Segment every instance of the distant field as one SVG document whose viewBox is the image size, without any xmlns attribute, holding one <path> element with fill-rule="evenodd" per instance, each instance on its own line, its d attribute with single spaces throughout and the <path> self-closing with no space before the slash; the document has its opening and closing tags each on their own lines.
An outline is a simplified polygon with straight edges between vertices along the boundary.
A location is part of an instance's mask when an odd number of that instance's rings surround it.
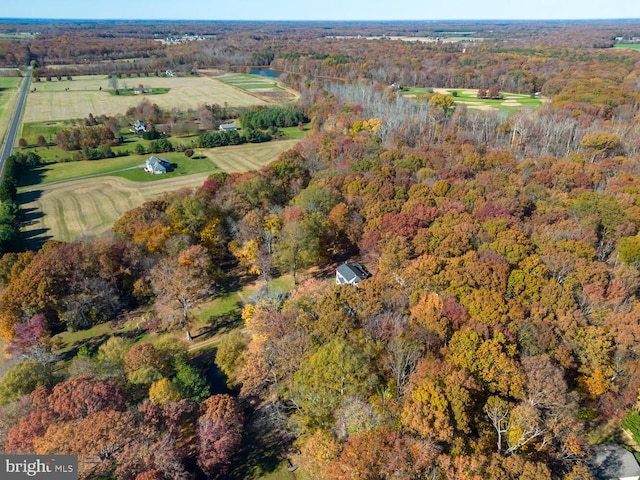
<svg viewBox="0 0 640 480">
<path fill-rule="evenodd" d="M 112 95 L 108 93 L 109 87 L 107 76 L 78 76 L 69 81 L 65 79 L 58 81 L 32 83 L 32 91 L 27 97 L 27 102 L 23 122 L 34 122 L 85 118 L 91 112 L 94 116 L 124 114 L 127 109 L 138 104 L 146 95 Z M 164 95 L 149 95 L 149 101 L 158 105 L 164 109 L 176 108 L 181 109 L 196 108 L 203 103 L 236 106 L 264 105 L 269 102 L 210 77 L 133 77 L 119 79 L 119 88 L 131 88 L 140 84 L 150 88 L 169 89 Z"/>
<path fill-rule="evenodd" d="M 228 73 L 214 78 L 228 85 L 247 92 L 256 97 L 271 103 L 283 103 L 295 100 L 296 93 L 288 89 L 281 87 L 273 77 L 252 74 Z"/>
<path fill-rule="evenodd" d="M 187 187 L 199 187 L 211 173 L 221 169 L 228 172 L 243 172 L 257 169 L 269 163 L 298 142 L 294 139 L 219 148 L 197 152 L 198 159 L 189 159 L 178 153 L 166 154 L 167 159 L 178 163 L 178 170 L 172 174 L 152 176 L 139 169 L 112 174 L 110 172 L 143 163 L 142 157 L 124 157 L 107 160 L 54 164 L 45 167 L 31 178 L 32 185 L 19 188 L 19 201 L 21 210 L 26 213 L 27 221 L 23 228 L 29 246 L 36 248 L 49 238 L 68 241 L 88 236 L 99 235 L 109 230 L 114 222 L 127 211 L 165 192 Z M 142 182 L 119 178 L 113 175 L 123 176 L 138 175 L 149 181 Z M 93 178 L 71 179 L 89 175 L 101 175 Z M 179 173 L 187 170 L 201 172 L 188 174 Z M 188 163 L 192 165 L 191 169 L 186 168 Z"/>
<path fill-rule="evenodd" d="M 628 44 L 624 44 L 620 43 L 622 44 L 615 44 L 614 47 L 615 48 L 629 49 L 636 50 L 640 50 L 640 44 L 638 43 Z"/>
<path fill-rule="evenodd" d="M 18 96 L 18 87 L 22 79 L 21 77 L 0 77 L 0 144 L 3 140 L 5 135 L 15 108 Z"/>
<path fill-rule="evenodd" d="M 6 32 L 4 33 L 0 33 L 0 38 L 5 39 L 27 39 L 32 37 L 36 35 L 35 34 L 27 32 L 18 32 L 14 33 Z"/>
<path fill-rule="evenodd" d="M 246 90 L 250 90 L 260 88 L 275 88 L 280 89 L 280 88 L 274 78 L 263 76 L 248 74 L 226 74 L 217 78 L 224 83 Z"/>
<path fill-rule="evenodd" d="M 505 98 L 499 100 L 481 99 L 477 98 L 478 89 L 452 89 L 417 87 L 412 87 L 403 91 L 403 95 L 409 97 L 413 97 L 427 93 L 431 91 L 448 95 L 452 95 L 456 105 L 463 105 L 469 108 L 488 111 L 511 111 L 523 108 L 536 108 L 542 105 L 542 101 L 538 98 L 533 98 L 528 95 L 501 92 Z M 453 96 L 453 91 L 457 92 L 457 96 Z"/>
<path fill-rule="evenodd" d="M 484 38 L 467 36 L 469 33 L 461 32 L 450 33 L 427 37 L 421 36 L 396 36 L 382 35 L 362 37 L 363 36 L 330 36 L 327 38 L 369 40 L 386 40 L 410 42 L 430 43 L 434 43 L 438 42 L 443 43 L 455 43 L 469 41 L 481 41 L 485 40 Z"/>
</svg>

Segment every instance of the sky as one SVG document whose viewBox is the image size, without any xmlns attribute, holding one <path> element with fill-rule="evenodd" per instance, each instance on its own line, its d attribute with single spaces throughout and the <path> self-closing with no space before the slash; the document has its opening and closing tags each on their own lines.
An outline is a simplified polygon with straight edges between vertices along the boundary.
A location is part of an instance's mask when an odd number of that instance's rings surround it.
<svg viewBox="0 0 640 480">
<path fill-rule="evenodd" d="M 479 20 L 502 19 L 521 20 L 550 19 L 610 19 L 625 18 L 640 19 L 640 0 L 540 0 L 533 1 L 511 0 L 281 0 L 56 0 L 0 0 L 0 18 L 85 19 L 142 19 L 165 20 L 424 20 Z"/>
</svg>

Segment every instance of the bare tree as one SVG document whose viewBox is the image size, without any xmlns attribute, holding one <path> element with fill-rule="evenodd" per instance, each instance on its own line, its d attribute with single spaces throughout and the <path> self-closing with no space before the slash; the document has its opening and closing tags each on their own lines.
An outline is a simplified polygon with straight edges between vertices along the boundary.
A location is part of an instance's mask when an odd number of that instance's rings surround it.
<svg viewBox="0 0 640 480">
<path fill-rule="evenodd" d="M 397 395 L 401 396 L 405 385 L 409 377 L 415 369 L 417 362 L 421 355 L 421 350 L 417 343 L 403 336 L 396 337 L 386 344 L 386 353 L 384 357 L 385 366 L 388 368 L 395 380 Z"/>
</svg>

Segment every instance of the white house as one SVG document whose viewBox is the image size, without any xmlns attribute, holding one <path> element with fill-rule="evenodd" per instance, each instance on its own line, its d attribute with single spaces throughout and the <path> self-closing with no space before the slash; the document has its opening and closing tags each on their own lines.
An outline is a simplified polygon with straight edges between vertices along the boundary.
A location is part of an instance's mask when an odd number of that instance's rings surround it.
<svg viewBox="0 0 640 480">
<path fill-rule="evenodd" d="M 336 270 L 336 284 L 344 284 L 357 285 L 361 281 L 370 277 L 371 275 L 364 266 L 358 263 L 346 263 L 339 266 Z"/>
<path fill-rule="evenodd" d="M 237 130 L 237 127 L 234 122 L 230 122 L 232 123 L 222 124 L 219 127 L 220 132 L 221 131 L 233 131 Z"/>
<path fill-rule="evenodd" d="M 154 156 L 150 156 L 146 161 L 145 165 L 144 170 L 152 174 L 162 174 L 166 173 L 171 167 L 170 162 L 163 158 Z"/>
<path fill-rule="evenodd" d="M 133 130 L 137 135 L 141 135 L 146 132 L 146 126 L 144 122 L 140 120 L 135 120 L 134 125 L 134 130 Z"/>
</svg>

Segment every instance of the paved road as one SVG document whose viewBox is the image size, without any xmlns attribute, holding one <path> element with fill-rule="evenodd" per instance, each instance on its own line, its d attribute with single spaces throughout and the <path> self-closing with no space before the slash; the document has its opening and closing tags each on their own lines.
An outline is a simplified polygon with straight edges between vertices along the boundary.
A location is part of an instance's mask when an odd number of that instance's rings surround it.
<svg viewBox="0 0 640 480">
<path fill-rule="evenodd" d="M 30 84 L 32 68 L 30 65 L 27 70 L 22 87 L 17 105 L 12 118 L 0 155 L 0 183 L 3 177 L 5 166 L 5 160 L 12 154 L 16 139 L 17 134 L 19 130 L 21 118 Z"/>
</svg>

